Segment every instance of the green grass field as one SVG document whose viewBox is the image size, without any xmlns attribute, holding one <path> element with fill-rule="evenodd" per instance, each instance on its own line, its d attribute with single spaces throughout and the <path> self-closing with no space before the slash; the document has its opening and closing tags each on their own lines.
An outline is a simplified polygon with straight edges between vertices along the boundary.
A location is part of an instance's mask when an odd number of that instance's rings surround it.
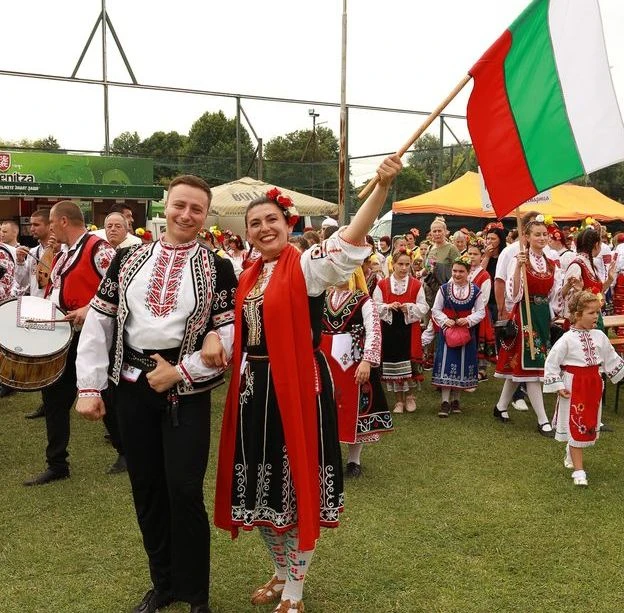
<svg viewBox="0 0 624 613">
<path fill-rule="evenodd" d="M 585 456 L 590 488 L 576 490 L 563 463 L 564 446 L 537 434 L 534 414 L 512 412 L 513 424 L 496 423 L 490 413 L 502 382 L 489 380 L 476 393 L 463 395 L 464 414 L 444 420 L 437 418 L 438 396 L 427 382 L 418 396 L 418 413 L 397 416 L 395 432 L 363 450 L 363 478 L 346 482 L 346 508 L 340 529 L 324 531 L 306 582 L 305 605 L 310 613 L 367 612 L 624 611 L 624 511 L 624 420 L 613 412 L 614 389 L 610 385 L 605 419 L 612 427 Z M 103 438 L 103 426 L 72 417 L 71 480 L 27 489 L 21 481 L 44 468 L 45 426 L 42 420 L 27 421 L 22 416 L 40 402 L 39 394 L 21 394 L 0 400 L 0 612 L 129 612 L 149 586 L 147 565 L 135 519 L 127 475 L 105 475 L 115 453 Z M 248 595 L 272 573 L 269 559 L 255 531 L 231 542 L 228 534 L 213 528 L 211 606 L 214 613 L 270 612 L 272 607 L 251 607 Z M 212 509 L 215 462 L 224 390 L 215 393 L 210 467 L 205 488 L 208 507 Z M 178 604 L 165 611 L 186 611 L 188 606 Z M 546 400 L 551 414 L 553 397 Z"/>
</svg>

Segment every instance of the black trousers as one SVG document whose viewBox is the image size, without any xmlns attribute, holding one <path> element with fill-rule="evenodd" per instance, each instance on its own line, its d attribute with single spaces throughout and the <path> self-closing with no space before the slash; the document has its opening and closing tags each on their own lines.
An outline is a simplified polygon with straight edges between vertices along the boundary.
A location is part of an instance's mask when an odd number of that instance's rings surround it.
<svg viewBox="0 0 624 613">
<path fill-rule="evenodd" d="M 67 449 L 70 436 L 70 412 L 77 395 L 76 380 L 76 357 L 79 334 L 75 333 L 68 351 L 66 365 L 62 375 L 56 382 L 42 390 L 43 403 L 46 409 L 45 414 L 47 437 L 46 459 L 50 469 L 60 472 L 66 472 L 68 468 L 67 458 L 69 454 Z"/>
<path fill-rule="evenodd" d="M 110 436 L 110 442 L 119 455 L 124 455 L 123 445 L 121 439 L 120 430 L 118 421 L 116 397 L 116 386 L 112 381 L 108 381 L 108 387 L 101 393 L 106 412 L 103 419 L 104 424 Z"/>
<path fill-rule="evenodd" d="M 143 373 L 135 384 L 121 380 L 116 393 L 119 426 L 129 474 L 137 517 L 149 563 L 152 582 L 159 590 L 172 591 L 176 599 L 194 604 L 208 602 L 210 547 L 210 529 L 203 496 L 203 484 L 207 466 L 210 440 L 210 392 L 179 397 L 177 426 L 168 413 L 167 393 L 157 393 L 150 388 Z"/>
</svg>

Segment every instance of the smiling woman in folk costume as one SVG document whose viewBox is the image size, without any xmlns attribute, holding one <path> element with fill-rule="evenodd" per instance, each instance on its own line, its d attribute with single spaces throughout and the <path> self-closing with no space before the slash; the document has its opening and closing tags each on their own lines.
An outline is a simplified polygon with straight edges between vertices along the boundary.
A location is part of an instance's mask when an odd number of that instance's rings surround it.
<svg viewBox="0 0 624 613">
<path fill-rule="evenodd" d="M 602 282 L 594 264 L 594 260 L 600 253 L 601 248 L 600 235 L 591 226 L 579 232 L 576 239 L 577 249 L 576 256 L 569 265 L 565 273 L 561 295 L 565 301 L 564 314 L 569 321 L 569 305 L 575 294 L 582 290 L 589 291 L 597 296 L 601 302 L 601 306 L 604 307 L 604 293 L 611 285 L 616 275 L 616 261 L 612 262 L 608 270 L 607 279 Z M 602 313 L 598 319 L 597 328 L 604 331 Z M 570 326 L 567 321 L 566 329 Z"/>
<path fill-rule="evenodd" d="M 474 389 L 478 382 L 477 337 L 476 331 L 478 325 L 485 316 L 486 303 L 478 286 L 468 281 L 468 275 L 471 265 L 471 259 L 466 255 L 456 258 L 451 270 L 452 279 L 440 287 L 436 296 L 432 310 L 432 318 L 437 334 L 437 338 L 432 377 L 432 384 L 441 389 L 441 405 L 437 416 L 445 419 L 451 413 L 461 413 L 459 397 L 462 390 Z M 453 328 L 458 329 L 463 328 L 468 330 L 464 344 L 454 345 L 449 339 Z"/>
<path fill-rule="evenodd" d="M 599 434 L 602 403 L 603 382 L 600 371 L 604 371 L 613 383 L 618 383 L 624 376 L 624 361 L 615 351 L 606 335 L 595 328 L 600 311 L 600 301 L 592 292 L 582 291 L 576 293 L 570 301 L 570 315 L 572 326 L 553 346 L 545 362 L 544 392 L 558 392 L 557 407 L 553 423 L 556 429 L 555 439 L 567 443 L 564 465 L 573 470 L 572 477 L 576 486 L 587 486 L 587 478 L 583 464 L 583 449 L 595 444 Z"/>
<path fill-rule="evenodd" d="M 302 596 L 304 578 L 322 526 L 337 527 L 343 504 L 342 470 L 332 383 L 326 361 L 319 349 L 324 292 L 330 286 L 347 282 L 352 272 L 371 252 L 364 239 L 386 198 L 391 183 L 402 167 L 399 156 L 390 156 L 378 168 L 379 183 L 348 226 L 302 254 L 287 241 L 296 219 L 293 203 L 276 189 L 249 204 L 246 214 L 247 239 L 262 256 L 241 275 L 236 297 L 233 371 L 222 425 L 215 505 L 215 523 L 235 536 L 240 528 L 248 530 L 258 526 L 274 563 L 274 576 L 252 594 L 252 602 L 259 605 L 279 600 L 275 612 L 290 613 L 304 610 Z"/>
<path fill-rule="evenodd" d="M 379 441 L 380 434 L 392 431 L 392 420 L 381 384 L 378 367 L 381 359 L 381 332 L 379 318 L 375 305 L 367 294 L 358 289 L 352 290 L 347 283 L 330 290 L 327 294 L 323 311 L 321 347 L 328 360 L 334 383 L 340 442 L 349 444 L 349 454 L 346 470 L 348 476 L 358 477 L 361 473 L 360 455 L 364 443 Z"/>
<path fill-rule="evenodd" d="M 497 355 L 495 335 L 489 308 L 486 309 L 485 315 L 479 324 L 477 333 L 479 369 L 478 375 L 479 381 L 487 379 L 487 368 L 488 362 L 496 363 Z M 483 241 L 477 238 L 471 238 L 467 248 L 467 255 L 470 259 L 471 265 L 468 280 L 480 288 L 484 302 L 487 308 L 491 294 L 492 286 L 492 280 L 489 273 L 481 265 L 482 258 L 485 245 Z"/>
<path fill-rule="evenodd" d="M 425 317 L 429 310 L 420 281 L 410 276 L 411 256 L 405 248 L 400 248 L 393 253 L 394 270 L 391 276 L 378 282 L 373 294 L 373 299 L 377 306 L 382 324 L 382 380 L 386 383 L 388 391 L 395 391 L 396 399 L 394 412 L 401 414 L 405 408 L 409 413 L 416 410 L 415 396 L 406 394 L 422 380 L 422 350 L 420 321 Z"/>
<path fill-rule="evenodd" d="M 510 262 L 506 287 L 507 298 L 514 304 L 511 314 L 516 333 L 511 339 L 502 342 L 497 363 L 495 376 L 506 379 L 499 399 L 493 411 L 494 416 L 504 422 L 509 421 L 508 406 L 516 389 L 521 382 L 526 382 L 527 393 L 537 417 L 538 423 L 538 431 L 545 436 L 552 436 L 553 432 L 545 412 L 540 383 L 543 379 L 544 363 L 550 347 L 550 326 L 552 315 L 560 312 L 560 284 L 559 269 L 552 260 L 547 259 L 543 253 L 548 240 L 548 233 L 542 216 L 538 215 L 536 219 L 526 224 L 523 232 L 528 244 L 528 250 L 519 252 Z M 530 356 L 529 333 L 521 271 L 523 266 L 526 270 L 527 288 L 530 298 L 530 305 L 535 351 L 535 357 Z"/>
</svg>

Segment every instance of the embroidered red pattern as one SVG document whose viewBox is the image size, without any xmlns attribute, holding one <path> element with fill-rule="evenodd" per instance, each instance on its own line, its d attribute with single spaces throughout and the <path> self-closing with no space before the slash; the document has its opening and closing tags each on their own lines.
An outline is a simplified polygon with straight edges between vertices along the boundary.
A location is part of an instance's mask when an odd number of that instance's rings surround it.
<svg viewBox="0 0 624 613">
<path fill-rule="evenodd" d="M 590 333 L 584 330 L 578 330 L 579 341 L 584 355 L 585 363 L 589 366 L 594 366 L 598 364 L 598 359 L 596 353 L 596 348 Z"/>
<path fill-rule="evenodd" d="M 166 317 L 176 310 L 179 291 L 184 269 L 190 253 L 190 249 L 177 249 L 164 246 L 158 256 L 151 275 L 146 298 L 146 305 L 151 314 L 157 318 Z"/>
</svg>

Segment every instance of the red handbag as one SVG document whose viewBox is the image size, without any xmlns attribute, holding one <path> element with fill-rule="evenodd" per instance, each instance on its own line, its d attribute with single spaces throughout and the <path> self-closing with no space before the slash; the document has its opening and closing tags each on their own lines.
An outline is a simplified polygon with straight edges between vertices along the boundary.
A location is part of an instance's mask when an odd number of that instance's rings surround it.
<svg viewBox="0 0 624 613">
<path fill-rule="evenodd" d="M 456 325 L 444 328 L 444 336 L 447 346 L 451 348 L 455 348 L 463 346 L 469 343 L 471 339 L 471 334 L 469 326 L 460 326 Z"/>
</svg>

